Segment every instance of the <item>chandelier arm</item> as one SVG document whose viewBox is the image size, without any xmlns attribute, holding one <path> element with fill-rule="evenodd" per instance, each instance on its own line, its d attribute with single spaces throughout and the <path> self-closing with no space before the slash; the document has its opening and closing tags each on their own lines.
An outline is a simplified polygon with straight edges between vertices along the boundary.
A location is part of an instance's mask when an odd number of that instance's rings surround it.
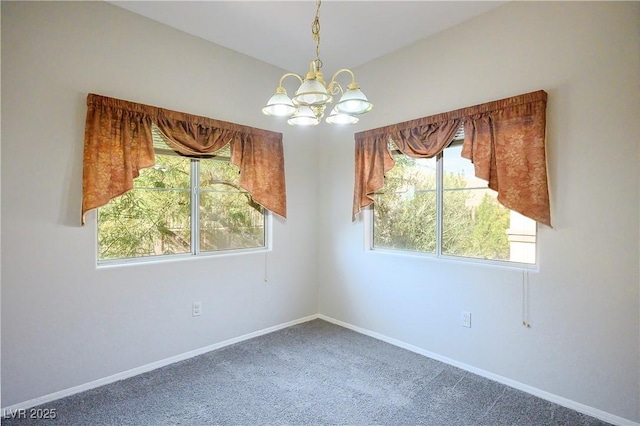
<svg viewBox="0 0 640 426">
<path fill-rule="evenodd" d="M 303 82 L 303 78 L 297 74 L 295 73 L 287 73 L 281 76 L 279 83 L 279 87 L 283 87 L 283 81 L 284 81 L 286 77 L 293 76 L 297 78 L 300 82 L 301 83 Z"/>
<path fill-rule="evenodd" d="M 327 91 L 333 96 L 340 94 L 340 95 L 344 94 L 344 90 L 338 81 L 332 80 L 327 87 Z"/>
<path fill-rule="evenodd" d="M 342 73 L 346 73 L 350 74 L 351 78 L 351 83 L 346 87 L 349 89 L 359 87 L 355 81 L 355 76 L 353 72 L 349 69 L 343 68 L 335 72 L 328 86 L 328 91 L 333 95 L 344 94 L 344 90 L 337 80 L 338 75 Z"/>
<path fill-rule="evenodd" d="M 355 76 L 353 72 L 349 69 L 345 68 L 342 69 L 340 69 L 334 73 L 331 79 L 331 83 L 329 84 L 333 84 L 336 80 L 337 76 L 342 73 L 345 72 L 351 75 L 351 82 L 350 86 L 356 84 L 355 80 Z"/>
</svg>

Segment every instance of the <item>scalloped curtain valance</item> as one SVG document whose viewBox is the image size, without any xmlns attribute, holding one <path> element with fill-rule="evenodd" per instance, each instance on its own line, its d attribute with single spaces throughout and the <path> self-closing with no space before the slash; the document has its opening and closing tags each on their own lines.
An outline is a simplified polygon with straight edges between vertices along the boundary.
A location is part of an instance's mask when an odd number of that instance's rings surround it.
<svg viewBox="0 0 640 426">
<path fill-rule="evenodd" d="M 154 165 L 155 159 L 153 145 L 152 126 L 156 125 L 165 137 L 168 145 L 182 155 L 197 157 L 210 155 L 230 144 L 231 162 L 240 169 L 240 186 L 249 192 L 256 203 L 286 219 L 286 196 L 282 134 L 278 133 L 208 118 L 93 94 L 87 96 L 87 110 L 83 162 L 83 183 L 82 224 L 84 224 L 86 212 L 105 205 L 112 199 L 132 189 L 133 179 L 139 176 L 139 170 Z"/>
<path fill-rule="evenodd" d="M 384 174 L 395 165 L 387 143 L 392 140 L 403 154 L 416 158 L 429 158 L 439 154 L 450 144 L 460 127 L 464 126 L 464 139 L 462 156 L 471 160 L 474 165 L 476 177 L 486 180 L 489 187 L 497 192 L 497 200 L 506 207 L 541 223 L 551 226 L 545 148 L 546 108 L 547 93 L 542 90 L 521 95 L 363 132 L 355 134 L 355 182 L 352 220 L 365 207 L 373 203 L 373 194 L 384 186 Z"/>
</svg>

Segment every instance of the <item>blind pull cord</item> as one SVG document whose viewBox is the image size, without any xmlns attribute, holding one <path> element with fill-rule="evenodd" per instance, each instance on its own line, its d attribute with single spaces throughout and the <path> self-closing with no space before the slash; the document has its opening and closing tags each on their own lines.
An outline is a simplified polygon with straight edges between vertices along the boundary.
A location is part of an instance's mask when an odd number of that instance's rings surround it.
<svg viewBox="0 0 640 426">
<path fill-rule="evenodd" d="M 529 289 L 529 272 L 523 269 L 522 272 L 522 326 L 527 328 L 531 328 L 531 324 L 529 322 L 529 301 L 528 297 Z"/>
</svg>

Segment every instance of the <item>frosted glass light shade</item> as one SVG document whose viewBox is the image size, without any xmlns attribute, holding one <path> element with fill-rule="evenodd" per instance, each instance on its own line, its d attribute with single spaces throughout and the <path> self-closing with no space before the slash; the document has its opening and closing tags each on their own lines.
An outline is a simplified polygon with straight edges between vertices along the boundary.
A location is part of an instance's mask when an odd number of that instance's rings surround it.
<svg viewBox="0 0 640 426">
<path fill-rule="evenodd" d="M 307 106 L 324 104 L 332 100 L 332 96 L 327 91 L 325 86 L 315 79 L 305 79 L 296 92 L 295 96 L 292 99 L 294 104 Z"/>
<path fill-rule="evenodd" d="M 269 100 L 266 106 L 261 111 L 266 115 L 280 117 L 290 117 L 295 113 L 296 109 L 291 99 L 284 93 L 275 93 Z"/>
<path fill-rule="evenodd" d="M 299 106 L 297 110 L 293 116 L 287 120 L 288 124 L 293 125 L 301 125 L 303 126 L 318 125 L 320 121 L 318 117 L 317 118 L 312 110 L 309 106 Z"/>
<path fill-rule="evenodd" d="M 328 118 L 327 116 L 326 122 L 332 124 L 356 124 L 359 120 L 359 118 L 349 114 L 343 113 L 338 112 L 335 106 Z"/>
<path fill-rule="evenodd" d="M 343 95 L 340 100 L 336 105 L 336 108 L 338 112 L 349 114 L 362 114 L 371 110 L 373 106 L 361 90 L 359 88 L 355 89 L 348 89 Z"/>
</svg>

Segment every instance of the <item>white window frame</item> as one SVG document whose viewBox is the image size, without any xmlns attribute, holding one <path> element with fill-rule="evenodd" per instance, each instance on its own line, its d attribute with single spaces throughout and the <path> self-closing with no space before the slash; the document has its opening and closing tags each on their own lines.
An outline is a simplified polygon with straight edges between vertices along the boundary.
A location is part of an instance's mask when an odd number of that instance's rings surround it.
<svg viewBox="0 0 640 426">
<path fill-rule="evenodd" d="M 374 247 L 374 203 L 363 209 L 364 229 L 365 229 L 364 242 L 364 247 L 365 251 L 371 253 L 388 254 L 406 257 L 410 257 L 425 258 L 450 262 L 461 262 L 467 264 L 476 264 L 488 266 L 524 269 L 534 271 L 539 271 L 539 227 L 536 221 L 535 263 L 529 263 L 501 260 L 449 255 L 442 253 L 442 222 L 443 200 L 444 189 L 443 186 L 443 151 L 436 156 L 436 249 L 434 253 L 397 249 Z M 459 141 L 457 137 L 452 143 Z"/>
<path fill-rule="evenodd" d="M 199 208 L 200 198 L 199 175 L 200 163 L 201 159 L 190 159 L 190 173 L 191 195 L 190 200 L 191 204 L 190 239 L 190 252 L 186 253 L 160 255 L 113 259 L 99 259 L 99 228 L 98 224 L 99 214 L 96 213 L 95 218 L 96 231 L 95 252 L 97 267 L 106 267 L 139 264 L 144 263 L 161 263 L 181 260 L 231 256 L 272 251 L 272 213 L 263 207 L 264 246 L 251 248 L 229 249 L 201 252 L 200 249 L 200 235 Z"/>
</svg>

